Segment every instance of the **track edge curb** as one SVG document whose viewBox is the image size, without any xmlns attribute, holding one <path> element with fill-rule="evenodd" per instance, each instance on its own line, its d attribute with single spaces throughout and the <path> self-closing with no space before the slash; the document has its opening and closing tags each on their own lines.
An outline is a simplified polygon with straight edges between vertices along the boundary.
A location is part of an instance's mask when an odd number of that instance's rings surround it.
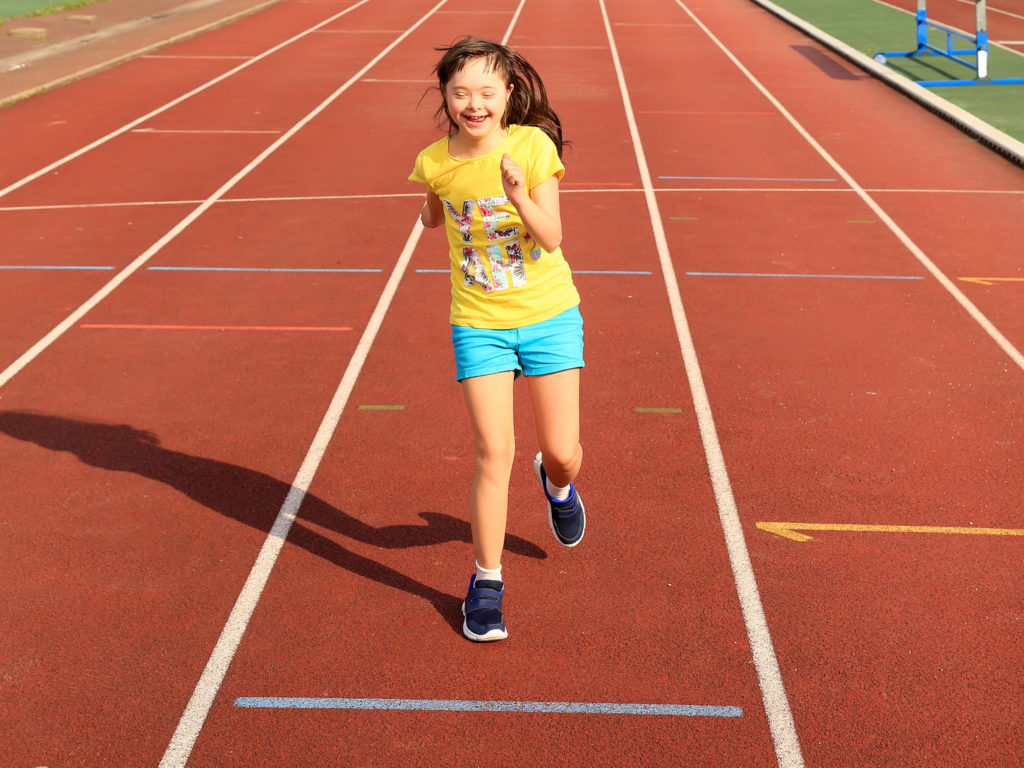
<svg viewBox="0 0 1024 768">
<path fill-rule="evenodd" d="M 797 29 L 853 63 L 881 81 L 901 92 L 993 150 L 1020 166 L 1024 166 L 1024 143 L 1014 138 L 956 105 L 909 80 L 892 72 L 866 55 L 789 11 L 768 0 L 750 0 Z"/>
<path fill-rule="evenodd" d="M 97 63 L 45 83 L 5 97 L 0 102 L 0 110 L 36 95 L 47 92 L 56 88 L 87 77 L 107 69 L 175 43 L 191 38 L 259 12 L 283 0 L 267 0 L 256 5 L 201 25 L 195 28 Z M 156 17 L 147 17 L 147 20 L 157 20 Z"/>
</svg>

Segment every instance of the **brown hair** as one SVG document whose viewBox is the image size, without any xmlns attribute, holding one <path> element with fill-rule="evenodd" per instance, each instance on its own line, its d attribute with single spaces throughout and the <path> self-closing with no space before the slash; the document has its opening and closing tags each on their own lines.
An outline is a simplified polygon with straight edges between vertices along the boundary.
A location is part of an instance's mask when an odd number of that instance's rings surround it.
<svg viewBox="0 0 1024 768">
<path fill-rule="evenodd" d="M 449 113 L 444 95 L 447 84 L 455 74 L 462 70 L 469 61 L 478 58 L 484 58 L 489 69 L 500 74 L 506 84 L 512 87 L 505 113 L 502 117 L 502 128 L 511 124 L 526 125 L 538 127 L 551 138 L 560 157 L 563 147 L 570 142 L 563 139 L 560 120 L 548 101 L 546 90 L 540 77 L 528 61 L 518 53 L 501 44 L 466 36 L 451 46 L 435 49 L 445 52 L 434 70 L 437 76 L 442 97 L 442 103 L 435 115 L 442 129 L 446 118 L 449 136 L 457 132 L 457 126 Z"/>
</svg>

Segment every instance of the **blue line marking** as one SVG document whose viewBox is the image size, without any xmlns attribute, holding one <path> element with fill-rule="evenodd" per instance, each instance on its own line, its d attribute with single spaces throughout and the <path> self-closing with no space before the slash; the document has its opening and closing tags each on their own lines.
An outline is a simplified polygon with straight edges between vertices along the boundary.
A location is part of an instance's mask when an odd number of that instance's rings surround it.
<svg viewBox="0 0 1024 768">
<path fill-rule="evenodd" d="M 738 718 L 744 716 L 741 708 L 729 706 L 672 705 L 561 702 L 487 701 L 412 699 L 266 697 L 241 697 L 235 700 L 235 706 L 241 708 L 292 709 L 336 709 L 359 710 L 472 712 L 506 712 L 576 714 L 637 715 Z"/>
<path fill-rule="evenodd" d="M 661 180 L 710 180 L 733 181 L 762 181 L 769 182 L 773 181 L 786 182 L 827 182 L 834 183 L 838 179 L 830 178 L 796 178 L 774 177 L 738 177 L 716 176 L 657 176 Z"/>
<path fill-rule="evenodd" d="M 217 267 L 187 267 L 165 266 L 151 266 L 146 269 L 153 271 L 211 272 L 253 272 L 276 273 L 380 273 L 383 269 L 375 268 L 245 268 Z"/>
<path fill-rule="evenodd" d="M 685 272 L 689 276 L 708 276 L 741 277 L 788 278 L 846 279 L 908 280 L 924 280 L 922 276 L 874 275 L 850 275 L 828 274 L 802 274 L 780 273 L 740 273 L 718 272 Z"/>
<path fill-rule="evenodd" d="M 443 273 L 446 274 L 450 272 L 450 269 L 417 269 L 416 272 L 419 273 L 435 273 L 439 274 Z"/>
<path fill-rule="evenodd" d="M 650 274 L 650 272 L 644 269 L 573 269 L 572 274 Z"/>
<path fill-rule="evenodd" d="M 80 266 L 58 265 L 0 265 L 0 269 L 7 270 L 36 270 L 77 271 L 108 271 L 116 269 L 112 266 Z"/>
</svg>

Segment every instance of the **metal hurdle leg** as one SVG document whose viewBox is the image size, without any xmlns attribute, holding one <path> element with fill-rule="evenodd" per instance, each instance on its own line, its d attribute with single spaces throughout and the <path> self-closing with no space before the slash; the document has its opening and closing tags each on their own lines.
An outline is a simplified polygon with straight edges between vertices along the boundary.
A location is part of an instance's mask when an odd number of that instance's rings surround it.
<svg viewBox="0 0 1024 768">
<path fill-rule="evenodd" d="M 988 42 L 986 8 L 986 0 L 976 0 L 975 4 L 976 28 L 976 37 L 975 37 L 977 53 L 977 78 L 981 80 L 988 80 Z"/>
<path fill-rule="evenodd" d="M 874 56 L 875 60 L 884 65 L 888 58 L 901 57 L 942 56 L 975 71 L 974 79 L 922 80 L 916 83 L 924 87 L 988 84 L 1024 84 L 1024 78 L 1011 78 L 993 79 L 989 77 L 989 60 L 986 5 L 986 0 L 975 0 L 976 31 L 974 35 L 928 19 L 926 0 L 917 0 L 917 10 L 915 16 L 917 49 L 909 51 L 900 51 L 879 53 Z M 928 33 L 931 28 L 946 34 L 946 47 L 942 48 L 929 42 Z M 953 38 L 963 40 L 970 44 L 971 48 L 957 48 Z M 973 57 L 974 61 L 964 60 L 963 56 Z"/>
</svg>

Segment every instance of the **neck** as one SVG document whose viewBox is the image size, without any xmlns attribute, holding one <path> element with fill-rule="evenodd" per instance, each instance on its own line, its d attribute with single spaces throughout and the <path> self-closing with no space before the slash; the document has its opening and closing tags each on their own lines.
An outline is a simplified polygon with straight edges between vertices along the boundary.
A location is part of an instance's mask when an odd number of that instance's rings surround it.
<svg viewBox="0 0 1024 768">
<path fill-rule="evenodd" d="M 497 148 L 508 134 L 508 129 L 499 129 L 484 137 L 475 138 L 460 131 L 449 138 L 449 153 L 459 159 L 469 159 L 485 155 Z"/>
</svg>

